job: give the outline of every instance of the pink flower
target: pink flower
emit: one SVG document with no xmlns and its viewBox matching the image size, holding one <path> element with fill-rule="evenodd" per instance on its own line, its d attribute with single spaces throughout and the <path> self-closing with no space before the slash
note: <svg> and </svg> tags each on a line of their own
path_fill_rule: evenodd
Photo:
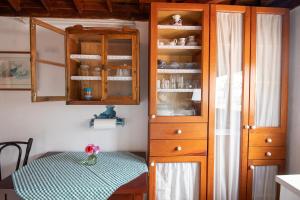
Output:
<svg viewBox="0 0 300 200">
<path fill-rule="evenodd" d="M 85 151 L 88 155 L 97 154 L 100 152 L 100 147 L 93 144 L 90 144 L 86 146 Z"/>
</svg>

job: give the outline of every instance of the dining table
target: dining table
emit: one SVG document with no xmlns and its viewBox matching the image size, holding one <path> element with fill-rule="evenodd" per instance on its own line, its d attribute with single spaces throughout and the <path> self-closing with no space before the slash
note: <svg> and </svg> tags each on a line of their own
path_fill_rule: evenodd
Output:
<svg viewBox="0 0 300 200">
<path fill-rule="evenodd" d="M 147 192 L 147 180 L 148 176 L 147 172 L 145 172 L 134 179 L 118 188 L 109 198 L 109 200 L 140 200 L 144 199 L 144 196 Z M 0 182 L 0 200 L 21 200 L 21 199 L 16 193 L 13 182 L 13 178 L 12 175 L 10 175 L 4 179 Z M 39 157 L 38 159 L 40 158 L 44 158 L 61 153 L 63 152 L 47 152 Z M 143 152 L 129 152 L 143 158 L 145 158 L 147 153 Z"/>
</svg>

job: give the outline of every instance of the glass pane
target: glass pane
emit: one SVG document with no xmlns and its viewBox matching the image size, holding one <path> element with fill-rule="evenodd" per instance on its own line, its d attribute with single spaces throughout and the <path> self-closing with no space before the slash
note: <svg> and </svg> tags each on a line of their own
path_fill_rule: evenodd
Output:
<svg viewBox="0 0 300 200">
<path fill-rule="evenodd" d="M 201 116 L 202 82 L 202 53 L 201 49 L 202 41 L 202 26 L 203 16 L 201 11 L 158 11 L 158 39 L 157 44 L 158 48 L 157 73 L 157 100 L 156 111 L 158 116 Z"/>
<path fill-rule="evenodd" d="M 156 163 L 156 200 L 199 200 L 200 168 L 200 163 Z"/>
<path fill-rule="evenodd" d="M 256 58 L 256 100 L 255 123 L 257 127 L 278 127 L 280 124 L 280 96 L 281 88 L 280 90 L 281 82 L 281 58 L 282 18 L 280 15 L 262 14 L 257 14 L 257 25 Z"/>
<path fill-rule="evenodd" d="M 37 62 L 36 66 L 37 90 L 37 96 L 65 96 L 65 69 L 66 68 L 53 65 L 40 63 Z"/>
<path fill-rule="evenodd" d="M 51 30 L 46 29 L 37 25 L 36 28 L 36 43 L 37 59 L 51 61 L 58 63 L 64 64 L 65 62 L 65 50 L 64 46 L 65 42 L 64 39 L 64 35 L 55 32 Z"/>
<path fill-rule="evenodd" d="M 276 166 L 255 166 L 253 173 L 252 194 L 252 199 L 255 200 L 274 200 L 276 199 L 277 189 L 276 187 L 277 185 L 275 181 L 276 176 L 278 173 L 278 167 Z"/>
<path fill-rule="evenodd" d="M 242 88 L 243 84 L 242 68 L 243 48 L 243 18 L 243 14 L 239 13 L 227 13 L 217 12 L 217 22 L 216 26 L 217 30 L 217 69 L 216 84 L 215 115 L 215 186 L 215 199 L 223 199 L 238 200 L 239 171 L 240 159 L 239 161 L 241 126 Z"/>
<path fill-rule="evenodd" d="M 107 91 L 108 97 L 132 96 L 132 42 L 132 38 L 126 39 L 127 35 L 123 35 L 124 39 L 116 39 L 114 38 L 108 39 L 107 62 L 109 70 L 108 69 L 107 86 Z"/>
<path fill-rule="evenodd" d="M 69 43 L 70 55 L 71 60 L 70 63 L 70 73 L 71 77 L 70 92 L 70 96 L 71 100 L 100 100 L 102 95 L 102 84 L 101 80 L 102 68 L 102 61 L 103 57 L 102 46 L 103 46 L 102 35 L 98 35 L 94 34 L 93 35 L 87 34 L 81 35 L 70 35 L 68 43 Z"/>
<path fill-rule="evenodd" d="M 112 70 L 112 69 L 108 71 L 107 84 L 108 90 L 107 88 L 108 96 L 132 96 L 132 76 L 131 69 L 120 69 Z"/>
<path fill-rule="evenodd" d="M 132 65 L 132 42 L 131 38 L 129 39 L 108 39 L 107 59 L 107 62 L 108 66 L 127 66 L 131 67 Z"/>
</svg>

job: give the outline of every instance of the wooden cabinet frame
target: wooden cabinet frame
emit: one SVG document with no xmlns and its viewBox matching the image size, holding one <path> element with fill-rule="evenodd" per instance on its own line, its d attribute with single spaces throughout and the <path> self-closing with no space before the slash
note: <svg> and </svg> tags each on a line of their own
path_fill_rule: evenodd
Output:
<svg viewBox="0 0 300 200">
<path fill-rule="evenodd" d="M 150 122 L 208 122 L 208 87 L 209 59 L 209 5 L 201 4 L 195 4 L 161 3 L 151 3 L 151 13 L 150 28 L 151 32 L 150 37 L 150 59 L 149 72 L 150 76 L 149 81 L 149 116 Z M 156 114 L 157 88 L 156 90 L 157 78 L 157 39 L 158 41 L 157 35 L 158 31 L 157 29 L 158 21 L 157 17 L 158 11 L 175 11 L 202 11 L 203 14 L 202 19 L 202 26 L 204 27 L 202 31 L 202 82 L 201 116 L 157 116 Z M 155 118 L 151 118 L 151 116 L 155 116 Z"/>
<path fill-rule="evenodd" d="M 86 28 L 79 26 L 75 26 L 73 27 L 67 28 L 67 51 L 66 55 L 67 59 L 67 103 L 72 105 L 77 104 L 87 105 L 88 104 L 98 105 L 109 104 L 127 105 L 134 104 L 139 104 L 140 99 L 139 84 L 139 34 L 138 30 L 134 29 L 124 28 L 118 29 L 90 28 Z M 70 94 L 71 77 L 70 70 L 71 65 L 70 58 L 70 48 L 68 44 L 69 39 L 69 35 L 74 34 L 96 34 L 101 36 L 102 45 L 101 62 L 101 79 L 100 83 L 102 87 L 101 88 L 101 100 L 92 101 L 76 100 L 71 99 Z M 129 67 L 125 66 L 110 66 L 107 64 L 108 60 L 107 58 L 108 54 L 107 52 L 108 44 L 108 39 L 126 39 L 131 40 L 132 44 L 132 50 L 131 48 L 132 56 L 132 66 Z M 114 69 L 131 69 L 132 75 L 132 96 L 108 96 L 108 69 L 116 70 Z"/>
<path fill-rule="evenodd" d="M 283 174 L 285 170 L 285 160 L 249 160 L 248 168 L 247 173 L 247 200 L 252 200 L 252 187 L 253 173 L 253 169 L 251 169 L 251 166 L 278 166 L 278 172 L 279 174 Z M 277 184 L 277 200 L 279 197 L 279 184 Z M 275 183 L 275 180 L 274 181 Z"/>
<path fill-rule="evenodd" d="M 183 157 L 150 157 L 149 162 L 149 189 L 148 196 L 149 200 L 156 200 L 156 196 L 155 198 L 156 192 L 156 186 L 155 188 L 156 180 L 156 163 L 178 163 L 191 162 L 195 162 L 200 164 L 200 182 L 199 187 L 200 185 L 199 192 L 199 200 L 205 200 L 206 198 L 206 178 L 207 174 L 206 167 L 207 163 L 206 162 L 206 156 L 185 156 Z"/>
<path fill-rule="evenodd" d="M 211 5 L 211 12 L 210 23 L 211 21 L 210 32 L 210 82 L 209 121 L 208 162 L 208 172 L 207 199 L 213 199 L 214 193 L 214 159 L 215 137 L 215 94 L 217 66 L 217 31 L 216 24 L 217 26 L 216 16 L 217 12 L 227 12 L 240 13 L 244 14 L 244 19 L 243 28 L 244 26 L 243 35 L 244 40 L 243 43 L 243 56 L 242 60 L 243 78 L 242 105 L 242 109 L 241 118 L 242 118 L 241 125 L 246 124 L 247 126 L 248 122 L 249 93 L 250 63 L 250 7 L 242 6 L 218 5 Z M 240 189 L 241 193 L 246 191 L 246 184 L 241 183 L 246 183 L 247 177 L 247 161 L 242 161 L 244 157 L 247 157 L 248 151 L 248 130 L 241 128 L 241 134 L 240 173 Z"/>
</svg>

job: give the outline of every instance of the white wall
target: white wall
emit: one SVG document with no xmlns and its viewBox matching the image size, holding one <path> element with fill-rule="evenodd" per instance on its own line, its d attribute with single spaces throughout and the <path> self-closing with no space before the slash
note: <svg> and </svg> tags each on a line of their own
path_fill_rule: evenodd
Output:
<svg viewBox="0 0 300 200">
<path fill-rule="evenodd" d="M 290 18 L 290 57 L 289 80 L 289 104 L 288 137 L 288 171 L 291 175 L 296 173 L 300 174 L 300 157 L 299 153 L 300 153 L 299 147 L 300 143 L 300 6 L 291 11 Z"/>
<path fill-rule="evenodd" d="M 136 22 L 136 26 L 140 31 L 140 63 L 141 72 L 140 85 L 141 101 L 140 105 L 126 106 L 116 106 L 117 115 L 125 118 L 126 122 L 125 127 L 120 127 L 110 130 L 94 130 L 88 127 L 89 120 L 94 114 L 98 114 L 104 110 L 106 106 L 68 106 L 63 102 L 31 103 L 31 95 L 29 91 L 0 91 L 0 142 L 4 141 L 19 140 L 26 140 L 30 137 L 34 138 L 31 154 L 31 159 L 47 151 L 82 151 L 86 144 L 93 143 L 98 144 L 105 151 L 114 151 L 118 150 L 135 151 L 147 151 L 147 138 L 148 88 L 148 22 Z M 14 19 L 0 18 L 0 51 L 29 51 L 29 26 L 27 22 L 24 24 L 19 22 Z M 9 174 L 8 169 L 12 168 L 13 151 L 10 149 L 3 154 L 1 161 L 10 164 L 5 164 L 4 175 Z"/>
</svg>

